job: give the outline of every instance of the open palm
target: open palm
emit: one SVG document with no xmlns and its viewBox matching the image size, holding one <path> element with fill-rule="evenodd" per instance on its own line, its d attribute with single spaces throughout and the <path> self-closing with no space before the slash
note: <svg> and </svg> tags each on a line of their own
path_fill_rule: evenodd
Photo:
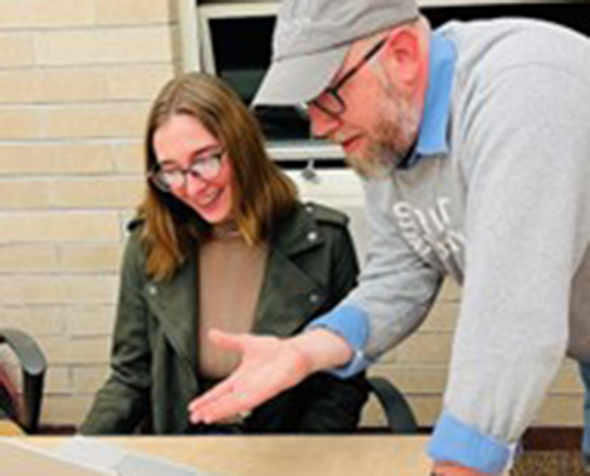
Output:
<svg viewBox="0 0 590 476">
<path fill-rule="evenodd" d="M 192 423 L 213 423 L 251 410 L 283 391 L 296 385 L 309 375 L 310 368 L 304 356 L 293 343 L 291 339 L 282 339 L 270 336 L 256 336 L 249 334 L 231 334 L 218 331 L 211 331 L 209 337 L 219 348 L 240 352 L 241 362 L 237 369 L 226 379 L 208 392 L 191 402 L 189 406 L 190 419 Z"/>
</svg>

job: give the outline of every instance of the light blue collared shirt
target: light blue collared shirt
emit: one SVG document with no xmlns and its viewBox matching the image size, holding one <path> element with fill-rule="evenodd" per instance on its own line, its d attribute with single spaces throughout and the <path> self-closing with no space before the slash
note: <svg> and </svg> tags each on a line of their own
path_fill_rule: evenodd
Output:
<svg viewBox="0 0 590 476">
<path fill-rule="evenodd" d="M 416 146 L 410 154 L 401 164 L 401 168 L 410 168 L 424 157 L 449 153 L 448 133 L 452 88 L 456 57 L 455 45 L 449 40 L 434 32 L 430 42 L 429 83 L 426 93 L 424 109 Z"/>
</svg>

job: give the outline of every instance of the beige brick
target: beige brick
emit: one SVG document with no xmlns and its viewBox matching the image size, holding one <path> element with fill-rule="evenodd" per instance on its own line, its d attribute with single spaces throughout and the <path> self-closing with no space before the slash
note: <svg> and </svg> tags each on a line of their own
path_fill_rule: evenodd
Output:
<svg viewBox="0 0 590 476">
<path fill-rule="evenodd" d="M 163 65 L 133 65 L 110 68 L 108 74 L 108 84 L 109 98 L 125 100 L 145 100 L 151 103 L 165 83 L 174 76 L 174 69 L 172 64 L 165 64 Z"/>
<path fill-rule="evenodd" d="M 24 143 L 22 144 L 0 144 L 0 175 L 16 175 L 20 176 L 24 174 L 44 176 L 56 174 L 93 174 L 110 172 L 114 169 L 110 145 L 98 143 Z"/>
<path fill-rule="evenodd" d="M 145 164 L 143 142 L 138 140 L 114 145 L 112 146 L 113 154 L 116 170 L 121 173 L 132 174 L 145 174 Z"/>
<path fill-rule="evenodd" d="M 41 96 L 40 81 L 38 80 L 39 75 L 35 70 L 25 69 L 0 71 L 0 103 L 4 104 L 21 103 L 34 103 L 38 101 Z"/>
<path fill-rule="evenodd" d="M 102 273 L 106 272 L 111 273 L 117 273 L 120 267 L 121 255 L 121 244 L 108 244 L 90 245 L 63 245 L 59 247 L 59 253 L 61 269 L 70 273 L 87 273 L 91 272 Z"/>
<path fill-rule="evenodd" d="M 0 71 L 0 103 L 9 104 L 68 103 L 83 102 L 103 102 L 111 100 L 139 100 L 152 101 L 164 83 L 174 75 L 173 65 L 143 65 L 118 65 L 105 68 L 79 67 L 67 67 L 45 68 L 36 70 L 24 69 Z"/>
<path fill-rule="evenodd" d="M 48 359 L 54 366 L 94 365 L 103 365 L 107 364 L 109 360 L 110 344 L 110 339 L 106 338 L 80 339 L 70 339 L 64 337 L 60 338 L 43 338 L 41 341 Z"/>
<path fill-rule="evenodd" d="M 550 393 L 555 394 L 569 394 L 573 393 L 576 394 L 583 391 L 583 386 L 580 379 L 577 364 L 571 360 L 565 360 L 557 376 L 550 389 Z"/>
<path fill-rule="evenodd" d="M 46 208 L 50 205 L 49 196 L 49 183 L 45 180 L 33 179 L 26 177 L 16 179 L 0 180 L 0 210 L 23 209 L 33 209 Z"/>
<path fill-rule="evenodd" d="M 419 333 L 405 340 L 393 353 L 393 361 L 397 363 L 428 364 L 446 364 L 449 362 L 452 340 L 452 333 Z"/>
<path fill-rule="evenodd" d="M 49 395 L 44 401 L 41 419 L 42 424 L 47 425 L 68 425 L 79 426 L 82 422 L 85 416 L 89 410 L 93 401 L 93 396 Z"/>
<path fill-rule="evenodd" d="M 51 197 L 51 205 L 56 208 L 82 208 L 86 209 L 97 208 L 135 208 L 143 197 L 145 185 L 144 177 L 136 178 L 106 178 L 79 178 L 60 181 L 52 184 Z"/>
<path fill-rule="evenodd" d="M 89 364 L 93 365 L 98 364 L 106 364 L 110 361 L 111 339 L 110 338 L 71 340 L 68 344 L 69 350 L 68 355 L 70 363 L 77 364 Z"/>
<path fill-rule="evenodd" d="M 102 305 L 100 306 L 86 307 L 76 306 L 68 309 L 69 323 L 69 335 L 73 337 L 111 337 L 113 330 L 116 311 L 114 305 Z"/>
<path fill-rule="evenodd" d="M 0 15 L 0 29 L 21 29 L 57 27 L 63 26 L 68 27 L 91 25 L 94 21 L 94 9 L 92 0 L 61 0 L 54 2 L 46 2 L 42 0 L 0 0 L 0 11 L 2 11 L 2 15 Z"/>
<path fill-rule="evenodd" d="M 58 276 L 31 276 L 24 275 L 20 276 L 0 276 L 0 295 L 4 304 L 15 305 L 48 304 L 60 304 L 63 300 L 64 294 L 62 284 Z"/>
<path fill-rule="evenodd" d="M 460 308 L 460 303 L 452 301 L 437 301 L 432 308 L 423 325 L 420 327 L 419 332 L 424 332 L 445 331 L 449 332 L 454 331 Z"/>
<path fill-rule="evenodd" d="M 142 137 L 147 114 L 147 105 L 113 103 L 112 105 L 73 106 L 67 107 L 53 108 L 45 111 L 47 120 L 46 137 L 53 139 L 84 139 L 107 138 L 111 139 L 120 138 L 135 138 Z"/>
<path fill-rule="evenodd" d="M 35 53 L 39 63 L 45 65 L 82 65 L 146 63 L 157 62 L 169 63 L 172 59 L 172 51 L 171 32 L 169 26 L 155 26 L 143 28 L 117 28 L 71 31 L 46 32 L 37 34 L 34 39 Z"/>
<path fill-rule="evenodd" d="M 20 245 L 6 244 L 0 246 L 0 273 L 26 273 L 28 274 L 40 272 L 57 271 L 59 267 L 56 248 L 50 245 Z"/>
<path fill-rule="evenodd" d="M 381 428 L 385 427 L 386 423 L 386 418 L 383 412 L 382 408 L 375 397 L 371 396 L 370 401 L 364 406 L 361 421 L 361 426 L 371 428 Z"/>
<path fill-rule="evenodd" d="M 437 299 L 440 301 L 459 301 L 461 298 L 461 288 L 454 280 L 450 278 L 446 278 L 444 282 L 441 290 Z"/>
<path fill-rule="evenodd" d="M 77 395 L 90 395 L 94 396 L 98 390 L 102 387 L 108 377 L 110 369 L 106 364 L 101 366 L 93 367 L 81 367 L 73 369 L 73 387 Z"/>
<path fill-rule="evenodd" d="M 166 2 L 161 0 L 143 0 L 139 3 L 135 0 L 99 0 L 96 4 L 96 13 L 97 23 L 102 25 L 137 24 L 142 25 L 150 23 L 167 23 L 172 20 L 171 15 L 170 2 Z"/>
<path fill-rule="evenodd" d="M 70 393 L 74 390 L 72 382 L 71 373 L 70 369 L 67 367 L 59 367 L 50 365 L 47 372 L 46 376 L 44 392 L 45 395 L 59 394 Z"/>
<path fill-rule="evenodd" d="M 67 328 L 67 318 L 60 303 L 51 305 L 43 305 L 23 306 L 13 307 L 7 306 L 3 298 L 3 305 L 0 311 L 0 327 L 10 327 L 17 328 L 29 334 L 35 339 L 47 336 L 57 336 L 64 335 Z"/>
<path fill-rule="evenodd" d="M 24 109 L 11 107 L 0 109 L 0 140 L 9 140 L 36 139 L 40 137 L 42 133 L 42 118 L 40 114 L 37 110 L 29 109 Z"/>
<path fill-rule="evenodd" d="M 13 34 L 0 34 L 0 66 L 3 68 L 27 66 L 33 65 L 35 61 L 33 38 L 27 34 L 15 33 Z"/>
<path fill-rule="evenodd" d="M 80 275 L 82 276 L 64 277 L 64 300 L 66 303 L 79 304 L 110 304 L 114 303 L 117 294 L 119 281 L 118 276 L 90 276 Z"/>
<path fill-rule="evenodd" d="M 396 355 L 397 351 L 397 347 L 391 350 L 390 350 L 380 357 L 381 358 L 377 361 L 379 366 L 380 365 L 387 366 L 392 364 L 395 363 Z"/>
<path fill-rule="evenodd" d="M 416 416 L 419 426 L 426 426 L 433 427 L 440 416 L 442 408 L 442 396 L 435 396 L 409 395 L 409 402 Z"/>
<path fill-rule="evenodd" d="M 102 71 L 83 69 L 60 68 L 43 70 L 38 72 L 37 80 L 39 84 L 38 89 L 41 95 L 38 102 L 53 102 L 68 103 L 77 101 L 82 102 L 103 101 L 108 99 L 108 87 L 106 75 Z"/>
<path fill-rule="evenodd" d="M 404 393 L 441 394 L 444 390 L 446 383 L 448 372 L 447 366 L 413 366 L 392 365 L 388 366 L 380 365 L 376 365 L 370 369 L 370 375 L 382 377 L 388 380 Z"/>
<path fill-rule="evenodd" d="M 83 242 L 120 241 L 120 226 L 118 214 L 111 212 L 67 212 L 42 212 L 8 213 L 0 214 L 0 243 L 31 243 L 64 242 Z"/>
<path fill-rule="evenodd" d="M 569 395 L 551 396 L 545 399 L 533 422 L 533 426 L 583 426 L 583 394 L 577 395 Z"/>
</svg>

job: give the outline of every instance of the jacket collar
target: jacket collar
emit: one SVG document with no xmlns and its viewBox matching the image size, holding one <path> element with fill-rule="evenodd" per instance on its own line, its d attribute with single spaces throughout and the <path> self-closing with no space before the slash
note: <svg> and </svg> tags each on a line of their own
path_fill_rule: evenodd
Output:
<svg viewBox="0 0 590 476">
<path fill-rule="evenodd" d="M 294 213 L 280 222 L 271 239 L 271 244 L 287 256 L 293 256 L 320 245 L 323 243 L 323 238 L 318 225 L 313 216 L 313 207 L 310 205 L 304 205 L 297 202 L 295 208 Z"/>
</svg>

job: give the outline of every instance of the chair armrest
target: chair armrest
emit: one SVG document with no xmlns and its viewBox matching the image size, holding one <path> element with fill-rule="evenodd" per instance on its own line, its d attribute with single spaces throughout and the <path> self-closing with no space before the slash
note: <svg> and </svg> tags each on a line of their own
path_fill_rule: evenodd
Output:
<svg viewBox="0 0 590 476">
<path fill-rule="evenodd" d="M 367 379 L 372 391 L 376 396 L 384 411 L 387 420 L 388 426 L 393 433 L 416 433 L 418 429 L 417 421 L 409 404 L 402 394 L 392 383 L 385 379 L 380 377 L 371 377 Z"/>
<path fill-rule="evenodd" d="M 6 343 L 12 350 L 18 358 L 22 370 L 23 378 L 23 396 L 24 400 L 22 417 L 20 423 L 27 432 L 34 433 L 37 429 L 42 404 L 44 376 L 47 368 L 47 363 L 43 353 L 37 343 L 27 334 L 19 330 L 6 328 L 0 330 L 0 344 Z"/>
</svg>

